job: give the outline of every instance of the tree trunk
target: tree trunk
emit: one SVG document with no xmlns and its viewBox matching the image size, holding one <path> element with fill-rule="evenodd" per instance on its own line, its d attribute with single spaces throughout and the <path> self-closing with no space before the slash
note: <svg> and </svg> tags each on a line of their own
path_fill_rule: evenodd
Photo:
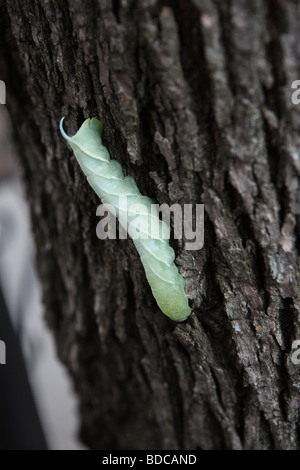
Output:
<svg viewBox="0 0 300 470">
<path fill-rule="evenodd" d="M 300 367 L 291 360 L 293 341 L 300 338 L 299 265 L 299 141 L 300 107 L 291 103 L 291 83 L 300 77 L 299 2 L 291 0 L 174 0 L 86 0 L 0 0 L 1 78 L 7 85 L 7 106 L 11 114 L 30 206 L 47 319 L 56 339 L 58 354 L 72 375 L 81 402 L 81 439 L 93 449 L 300 449 L 299 409 Z M 152 295 L 138 255 L 131 240 L 98 240 L 96 236 L 96 208 L 99 203 L 58 131 L 58 122 L 65 114 L 67 133 L 74 134 L 86 117 L 99 116 L 104 124 L 104 142 L 113 158 L 121 162 L 127 174 L 133 176 L 142 192 L 160 203 L 205 203 L 205 245 L 200 251 L 184 251 L 182 243 L 173 243 L 180 272 L 185 272 L 186 286 L 193 312 L 187 321 L 177 325 L 161 314 Z"/>
</svg>

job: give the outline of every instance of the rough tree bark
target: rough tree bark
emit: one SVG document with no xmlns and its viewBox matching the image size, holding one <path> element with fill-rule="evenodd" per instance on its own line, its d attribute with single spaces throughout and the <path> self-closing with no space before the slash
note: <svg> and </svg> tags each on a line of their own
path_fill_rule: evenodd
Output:
<svg viewBox="0 0 300 470">
<path fill-rule="evenodd" d="M 7 106 L 11 114 L 31 210 L 47 319 L 56 339 L 59 356 L 72 375 L 81 402 L 81 437 L 91 448 L 120 449 L 294 449 L 300 447 L 299 412 L 300 367 L 291 362 L 292 342 L 300 338 L 299 295 L 299 140 L 300 108 L 291 103 L 291 81 L 300 78 L 299 2 L 290 0 L 174 0 L 86 0 L 0 0 L 1 78 L 7 85 Z M 138 256 L 130 240 L 98 240 L 95 233 L 97 201 L 57 129 L 61 115 L 67 116 L 66 130 L 73 134 L 87 116 L 100 116 L 104 123 L 104 141 L 111 153 L 136 180 L 143 193 L 162 203 L 205 203 L 205 246 L 197 252 L 185 251 L 180 243 L 174 244 L 179 268 L 185 275 L 193 313 L 186 323 L 174 324 L 160 313 L 152 296 Z"/>
</svg>

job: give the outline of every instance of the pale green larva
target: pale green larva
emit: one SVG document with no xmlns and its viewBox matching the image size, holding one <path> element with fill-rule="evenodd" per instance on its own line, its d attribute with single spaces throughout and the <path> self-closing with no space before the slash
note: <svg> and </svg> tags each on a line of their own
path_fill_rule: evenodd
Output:
<svg viewBox="0 0 300 470">
<path fill-rule="evenodd" d="M 163 313 L 173 320 L 178 321 L 184 321 L 191 313 L 184 289 L 185 281 L 174 263 L 175 254 L 169 243 L 165 228 L 158 216 L 151 211 L 152 200 L 146 196 L 142 196 L 134 180 L 130 177 L 125 177 L 121 166 L 117 161 L 111 160 L 108 150 L 101 144 L 102 124 L 97 118 L 87 119 L 73 137 L 69 137 L 63 130 L 63 117 L 60 123 L 61 133 L 73 150 L 76 158 L 90 185 L 101 199 L 104 205 L 113 206 L 120 222 L 132 237 L 141 259 L 149 283 L 156 301 Z M 137 226 L 139 231 L 150 235 L 144 238 L 135 238 Z M 137 209 L 138 204 L 145 208 L 144 213 Z M 151 233 L 149 229 L 151 223 Z M 153 236 L 154 232 L 158 236 Z"/>
</svg>

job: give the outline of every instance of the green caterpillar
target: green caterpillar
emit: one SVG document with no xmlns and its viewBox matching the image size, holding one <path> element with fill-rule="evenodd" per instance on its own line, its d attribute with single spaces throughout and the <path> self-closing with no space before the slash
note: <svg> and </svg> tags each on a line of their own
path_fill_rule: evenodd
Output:
<svg viewBox="0 0 300 470">
<path fill-rule="evenodd" d="M 132 238 L 139 254 L 144 267 L 146 276 L 158 305 L 164 314 L 175 321 L 185 321 L 191 312 L 184 289 L 185 281 L 174 263 L 175 254 L 168 241 L 169 232 L 165 225 L 151 209 L 153 203 L 151 199 L 141 194 L 133 178 L 124 175 L 120 164 L 116 160 L 111 160 L 107 148 L 103 146 L 101 138 L 103 127 L 101 122 L 97 118 L 87 119 L 73 137 L 69 137 L 63 130 L 63 117 L 60 122 L 60 129 L 63 136 L 73 150 L 76 158 L 90 185 L 105 205 L 113 207 L 120 222 Z M 137 231 L 145 234 L 144 238 L 136 237 Z M 136 207 L 143 205 L 144 213 Z"/>
</svg>

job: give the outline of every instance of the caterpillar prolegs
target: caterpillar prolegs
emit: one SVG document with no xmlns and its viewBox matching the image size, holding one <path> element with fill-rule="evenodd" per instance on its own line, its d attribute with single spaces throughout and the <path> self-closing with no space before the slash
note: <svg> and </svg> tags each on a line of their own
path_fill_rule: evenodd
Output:
<svg viewBox="0 0 300 470">
<path fill-rule="evenodd" d="M 113 207 L 120 222 L 132 238 L 139 254 L 144 267 L 146 276 L 158 305 L 164 314 L 175 321 L 184 321 L 191 313 L 184 289 L 185 281 L 174 263 L 175 255 L 174 251 L 169 244 L 169 230 L 159 218 L 158 214 L 152 210 L 153 200 L 141 194 L 133 178 L 124 175 L 120 163 L 111 159 L 107 148 L 103 146 L 101 138 L 103 127 L 101 122 L 97 118 L 87 119 L 73 137 L 69 137 L 63 130 L 63 117 L 60 123 L 61 133 L 73 150 L 76 158 L 90 185 L 102 201 L 104 205 Z M 137 232 L 141 232 L 145 237 L 136 237 Z"/>
</svg>

